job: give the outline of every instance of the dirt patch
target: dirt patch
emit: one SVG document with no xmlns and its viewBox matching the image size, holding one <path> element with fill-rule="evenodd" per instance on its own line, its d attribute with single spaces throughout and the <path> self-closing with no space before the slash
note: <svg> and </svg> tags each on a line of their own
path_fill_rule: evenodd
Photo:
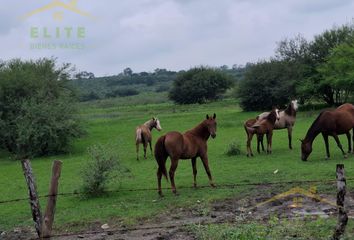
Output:
<svg viewBox="0 0 354 240">
<path fill-rule="evenodd" d="M 98 223 L 91 225 L 89 233 L 81 234 L 67 234 L 67 236 L 58 236 L 52 239 L 66 240 L 69 239 L 87 239 L 91 240 L 136 239 L 148 240 L 163 239 L 185 239 L 190 240 L 196 238 L 193 234 L 187 230 L 186 226 L 193 224 L 198 224 L 239 223 L 253 221 L 259 221 L 266 222 L 272 217 L 285 218 L 289 219 L 296 218 L 326 218 L 337 215 L 335 196 L 319 194 L 309 190 L 293 189 L 282 195 L 264 187 L 251 196 L 240 198 L 234 198 L 216 201 L 207 205 L 200 202 L 196 203 L 193 208 L 179 208 L 160 215 L 152 219 L 143 219 L 137 225 L 130 227 L 126 227 L 122 225 L 115 226 L 113 222 L 104 231 L 101 227 L 103 223 Z M 22 239 L 35 238 L 35 232 L 28 229 L 15 229 L 15 231 L 1 235 L 0 239 Z M 354 219 L 354 215 L 351 211 L 354 207 L 354 194 L 347 194 L 346 199 L 346 206 L 349 211 L 349 217 Z"/>
</svg>

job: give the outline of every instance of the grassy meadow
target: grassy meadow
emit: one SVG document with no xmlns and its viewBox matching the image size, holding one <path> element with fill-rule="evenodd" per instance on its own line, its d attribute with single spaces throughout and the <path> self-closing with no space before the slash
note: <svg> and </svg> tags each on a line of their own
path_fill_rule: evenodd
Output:
<svg viewBox="0 0 354 240">
<path fill-rule="evenodd" d="M 128 98 L 105 100 L 94 102 L 87 102 L 80 105 L 80 113 L 87 134 L 74 142 L 70 153 L 63 155 L 32 159 L 32 165 L 36 178 L 39 195 L 47 194 L 52 162 L 55 158 L 64 162 L 60 182 L 60 192 L 74 192 L 80 190 L 81 180 L 80 171 L 88 159 L 87 147 L 99 143 L 110 143 L 116 146 L 122 163 L 132 172 L 119 182 L 111 182 L 108 188 L 114 191 L 101 197 L 85 199 L 77 195 L 58 197 L 55 222 L 56 231 L 84 229 L 91 223 L 106 222 L 129 225 L 143 218 L 150 218 L 175 207 L 195 206 L 200 201 L 206 209 L 211 200 L 244 196 L 258 190 L 256 186 L 244 186 L 231 189 L 221 188 L 201 188 L 197 189 L 187 188 L 192 186 L 192 171 L 190 161 L 180 161 L 175 179 L 179 196 L 173 196 L 169 189 L 164 189 L 165 198 L 159 199 L 156 191 L 125 191 L 129 189 L 156 188 L 156 174 L 157 164 L 149 152 L 147 161 L 142 158 L 143 151 L 141 147 L 141 160 L 136 162 L 134 135 L 136 126 L 143 123 L 153 116 L 157 116 L 160 120 L 163 130 L 162 132 L 153 131 L 153 144 L 160 135 L 172 130 L 185 131 L 192 128 L 204 119 L 206 114 L 216 113 L 218 123 L 217 138 L 209 140 L 208 148 L 210 168 L 216 184 L 248 183 L 335 179 L 335 168 L 337 163 L 344 163 L 347 177 L 354 176 L 354 155 L 345 160 L 332 139 L 330 139 L 331 160 L 326 161 L 323 141 L 321 135 L 315 140 L 312 154 L 307 162 L 300 161 L 300 143 L 298 139 L 304 137 L 307 130 L 317 115 L 318 111 L 299 112 L 293 134 L 293 151 L 288 149 L 287 130 L 275 131 L 273 139 L 273 155 L 256 154 L 255 137 L 253 142 L 254 158 L 246 158 L 246 135 L 243 128 L 243 121 L 258 115 L 254 112 L 242 112 L 235 100 L 224 100 L 202 105 L 177 106 L 169 102 L 157 103 L 166 97 L 162 93 L 154 97 L 154 101 L 138 101 L 136 96 Z M 0 201 L 28 197 L 20 162 L 13 160 L 9 153 L 1 152 L 0 157 Z M 0 230 L 8 230 L 16 227 L 33 226 L 28 201 L 0 204 Z M 229 144 L 234 141 L 240 143 L 242 154 L 228 157 L 225 153 Z M 200 160 L 198 160 L 198 185 L 208 186 L 208 180 Z M 318 184 L 319 191 L 336 195 L 335 187 L 324 184 Z M 291 185 L 282 184 L 278 187 L 278 191 L 290 189 Z M 342 145 L 347 149 L 347 143 L 345 136 L 341 136 Z M 42 210 L 45 206 L 46 199 L 41 198 Z M 170 187 L 169 183 L 164 180 L 163 187 Z M 148 99 L 149 95 L 141 99 Z M 352 182 L 348 181 L 349 188 Z"/>
</svg>

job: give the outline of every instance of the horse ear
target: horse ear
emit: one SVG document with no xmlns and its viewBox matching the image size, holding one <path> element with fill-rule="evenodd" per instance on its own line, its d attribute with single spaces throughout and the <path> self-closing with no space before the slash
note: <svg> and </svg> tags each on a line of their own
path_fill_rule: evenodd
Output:
<svg viewBox="0 0 354 240">
<path fill-rule="evenodd" d="M 207 119 L 209 119 L 209 115 L 207 113 L 206 118 Z"/>
<path fill-rule="evenodd" d="M 213 119 L 216 119 L 216 114 L 214 112 Z"/>
<path fill-rule="evenodd" d="M 298 140 L 302 143 L 304 143 L 304 140 L 300 139 Z"/>
<path fill-rule="evenodd" d="M 155 117 L 152 117 L 152 120 L 155 120 Z"/>
</svg>

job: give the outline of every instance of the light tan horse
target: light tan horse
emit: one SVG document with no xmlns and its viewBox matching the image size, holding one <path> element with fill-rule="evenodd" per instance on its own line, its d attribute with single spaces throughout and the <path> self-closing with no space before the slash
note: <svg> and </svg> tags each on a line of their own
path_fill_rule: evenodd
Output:
<svg viewBox="0 0 354 240">
<path fill-rule="evenodd" d="M 292 149 L 292 130 L 296 120 L 296 114 L 298 107 L 298 101 L 296 100 L 292 100 L 286 109 L 279 112 L 279 118 L 275 123 L 274 130 L 278 130 L 287 128 L 288 132 L 288 135 L 289 149 Z M 269 112 L 264 112 L 257 117 L 257 120 L 263 119 L 267 117 L 269 114 Z"/>
<path fill-rule="evenodd" d="M 159 131 L 163 130 L 162 129 L 160 123 L 160 122 L 157 118 L 153 117 L 152 119 L 146 122 L 142 125 L 138 126 L 136 129 L 136 146 L 137 160 L 139 160 L 139 145 L 142 144 L 143 144 L 144 148 L 144 157 L 146 160 L 146 149 L 148 144 L 149 144 L 151 152 L 152 155 L 152 148 L 151 144 L 152 138 L 151 132 L 153 128 L 155 128 Z"/>
</svg>

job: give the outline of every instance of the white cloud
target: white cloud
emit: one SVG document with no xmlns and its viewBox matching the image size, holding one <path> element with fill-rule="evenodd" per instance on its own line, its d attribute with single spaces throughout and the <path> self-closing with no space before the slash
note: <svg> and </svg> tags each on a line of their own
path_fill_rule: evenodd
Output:
<svg viewBox="0 0 354 240">
<path fill-rule="evenodd" d="M 248 1 L 242 0 L 196 0 L 192 1 L 182 0 L 105 0 L 101 1 L 93 0 L 78 0 L 78 8 L 91 13 L 99 19 L 94 21 L 63 10 L 64 19 L 62 23 L 53 21 L 52 16 L 57 10 L 35 16 L 25 21 L 19 21 L 17 17 L 27 12 L 51 2 L 52 0 L 25 1 L 21 0 L 13 0 L 5 5 L 0 6 L 0 11 L 2 18 L 0 25 L 0 48 L 2 59 L 9 59 L 17 57 L 28 58 L 34 58 L 48 56 L 56 56 L 60 61 L 73 63 L 80 69 L 94 72 L 98 75 L 118 73 L 128 66 L 137 71 L 145 70 L 150 71 L 156 68 L 183 69 L 202 64 L 215 65 L 232 64 L 236 63 L 240 64 L 272 56 L 276 46 L 276 42 L 286 37 L 292 37 L 299 33 L 309 38 L 336 24 L 338 25 L 352 21 L 354 6 L 350 0 L 316 0 L 312 1 L 298 0 L 285 1 L 275 0 L 271 1 L 261 0 Z M 28 46 L 30 41 L 29 30 L 31 26 L 46 27 L 52 31 L 57 26 L 82 26 L 86 27 L 87 37 L 81 41 L 89 46 L 86 50 L 44 50 L 38 51 L 30 50 Z M 70 0 L 60 0 L 66 3 Z"/>
</svg>

